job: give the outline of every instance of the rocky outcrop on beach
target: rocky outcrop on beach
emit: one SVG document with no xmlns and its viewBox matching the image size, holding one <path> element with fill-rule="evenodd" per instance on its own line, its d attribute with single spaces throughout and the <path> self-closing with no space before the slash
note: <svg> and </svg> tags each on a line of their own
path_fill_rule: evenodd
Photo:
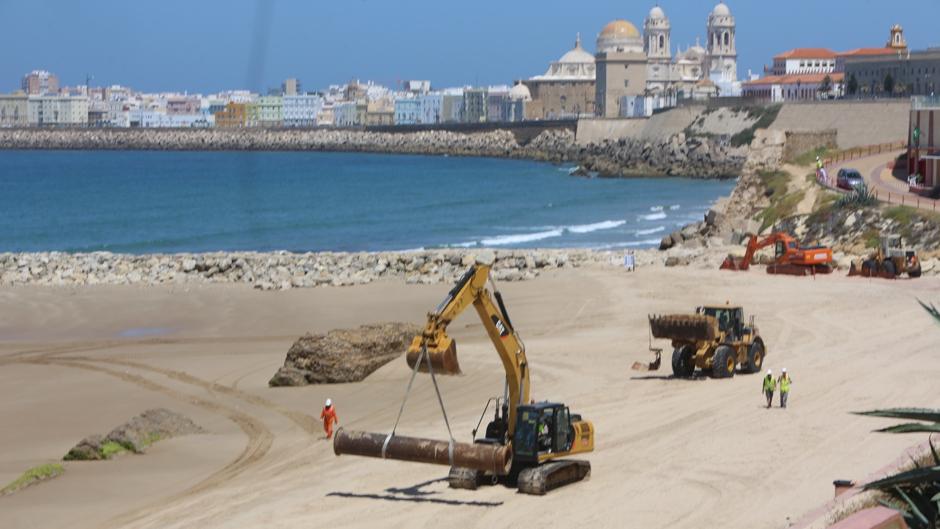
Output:
<svg viewBox="0 0 940 529">
<path fill-rule="evenodd" d="M 205 433 L 204 429 L 195 424 L 192 420 L 176 412 L 162 408 L 158 408 L 146 411 L 114 429 L 106 435 L 92 435 L 82 440 L 65 455 L 64 460 L 93 460 L 108 459 L 121 452 L 143 453 L 149 446 L 158 441 L 184 435 Z"/>
<path fill-rule="evenodd" d="M 67 286 L 106 284 L 138 285 L 217 283 L 240 283 L 264 290 L 282 290 L 307 287 L 360 285 L 383 279 L 394 279 L 412 283 L 430 284 L 455 281 L 480 255 L 489 254 L 494 260 L 492 276 L 499 281 L 518 281 L 532 279 L 547 270 L 576 267 L 589 263 L 610 260 L 610 255 L 586 250 L 441 250 L 363 253 L 220 252 L 196 254 L 155 254 L 137 255 L 102 252 L 75 254 L 57 252 L 0 254 L 0 286 L 29 284 Z"/>
<path fill-rule="evenodd" d="M 589 172 L 596 172 L 601 176 L 684 176 L 696 178 L 733 178 L 740 175 L 748 153 L 747 148 L 734 147 L 707 137 L 688 137 L 682 132 L 667 139 L 658 141 L 644 141 L 628 139 L 606 140 L 598 144 L 589 144 L 571 155 L 571 159 L 579 161 L 581 167 Z"/>
<path fill-rule="evenodd" d="M 403 354 L 414 337 L 422 331 L 422 326 L 408 323 L 384 323 L 372 325 L 364 325 L 354 329 L 341 329 L 314 335 L 308 333 L 296 341 L 288 351 L 284 364 L 268 383 L 271 387 L 334 383 L 359 382 L 379 368 Z"/>
</svg>

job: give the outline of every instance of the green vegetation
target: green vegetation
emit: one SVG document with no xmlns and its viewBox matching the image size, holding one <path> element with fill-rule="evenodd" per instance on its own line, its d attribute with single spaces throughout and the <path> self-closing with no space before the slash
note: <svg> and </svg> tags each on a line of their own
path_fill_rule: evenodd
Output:
<svg viewBox="0 0 940 529">
<path fill-rule="evenodd" d="M 870 190 L 866 184 L 862 182 L 851 192 L 840 197 L 836 203 L 836 207 L 841 208 L 846 208 L 859 209 L 876 205 L 878 202 L 874 192 Z"/>
<path fill-rule="evenodd" d="M 858 92 L 859 88 L 859 84 L 856 77 L 853 72 L 849 77 L 847 83 L 846 90 L 849 95 L 854 95 Z"/>
<path fill-rule="evenodd" d="M 797 206 L 805 196 L 805 191 L 801 190 L 793 193 L 788 193 L 789 174 L 783 171 L 764 171 L 757 173 L 765 188 L 765 196 L 769 198 L 771 204 L 756 217 L 761 223 L 761 231 L 768 227 L 775 225 L 778 221 L 795 213 Z"/>
<path fill-rule="evenodd" d="M 875 228 L 868 228 L 863 234 L 862 236 L 865 242 L 865 247 L 871 249 L 877 249 L 880 245 L 881 232 Z"/>
<path fill-rule="evenodd" d="M 768 128 L 776 119 L 782 105 L 770 105 L 768 106 L 756 106 L 747 108 L 747 118 L 756 120 L 752 126 L 734 135 L 730 139 L 731 146 L 736 146 L 748 145 L 752 142 L 756 130 Z M 735 111 L 741 111 L 741 108 L 736 108 Z"/>
<path fill-rule="evenodd" d="M 117 442 L 113 441 L 106 441 L 101 445 L 100 450 L 100 454 L 103 459 L 111 459 L 114 455 L 130 450 L 129 448 Z"/>
<path fill-rule="evenodd" d="M 799 166 L 810 166 L 815 165 L 816 157 L 825 158 L 832 151 L 827 147 L 821 147 L 810 150 L 798 155 L 791 160 L 792 163 Z M 813 173 L 813 177 L 815 178 L 815 173 Z"/>
<path fill-rule="evenodd" d="M 918 303 L 940 324 L 940 311 L 932 304 L 926 304 L 918 299 Z"/>
<path fill-rule="evenodd" d="M 925 461 L 912 460 L 913 467 L 882 479 L 874 481 L 865 485 L 865 490 L 875 490 L 889 495 L 893 501 L 879 501 L 884 505 L 899 511 L 911 529 L 936 529 L 940 523 L 940 455 L 929 438 L 930 453 Z M 940 433 L 940 410 L 935 410 L 916 408 L 896 408 L 890 409 L 859 412 L 858 415 L 893 418 L 917 421 L 890 426 L 875 431 L 889 433 Z M 938 318 L 938 314 L 932 313 L 933 317 Z M 927 310 L 927 305 L 921 304 Z"/>
<path fill-rule="evenodd" d="M 54 478 L 62 474 L 65 470 L 63 466 L 59 464 L 45 464 L 30 469 L 14 481 L 0 490 L 0 496 L 10 494 L 39 482 Z"/>
</svg>

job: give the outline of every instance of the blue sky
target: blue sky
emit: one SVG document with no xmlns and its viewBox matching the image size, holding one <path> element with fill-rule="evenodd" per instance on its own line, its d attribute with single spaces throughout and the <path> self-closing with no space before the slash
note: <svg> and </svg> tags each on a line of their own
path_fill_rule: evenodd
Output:
<svg viewBox="0 0 940 529">
<path fill-rule="evenodd" d="M 261 89 L 278 86 L 284 77 L 299 77 L 307 90 L 356 79 L 372 79 L 392 86 L 400 79 L 430 79 L 435 87 L 471 84 L 510 84 L 512 80 L 542 73 L 549 63 L 571 47 L 578 31 L 590 51 L 601 27 L 610 20 L 624 17 L 640 27 L 654 1 L 563 0 L 331 0 L 162 0 L 150 2 L 119 0 L 0 0 L 0 92 L 18 88 L 20 76 L 33 69 L 48 69 L 58 74 L 63 84 L 83 84 L 87 72 L 95 77 L 93 84 L 125 84 L 144 91 L 185 90 L 203 93 L 236 88 Z M 901 23 L 912 49 L 940 45 L 935 23 L 940 19 L 940 0 L 827 0 L 730 0 L 728 4 L 736 18 L 740 76 L 769 64 L 773 54 L 795 47 L 818 46 L 839 50 L 884 45 L 891 23 Z M 662 0 L 660 4 L 671 20 L 673 46 L 694 44 L 696 36 L 704 36 L 706 17 L 716 2 L 709 0 Z"/>
</svg>

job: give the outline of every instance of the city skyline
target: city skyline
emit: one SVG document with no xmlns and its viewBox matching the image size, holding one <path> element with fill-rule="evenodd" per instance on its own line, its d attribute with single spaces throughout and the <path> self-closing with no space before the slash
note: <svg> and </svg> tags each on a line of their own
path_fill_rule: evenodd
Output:
<svg viewBox="0 0 940 529">
<path fill-rule="evenodd" d="M 141 90 L 211 93 L 234 88 L 263 92 L 289 77 L 299 78 L 307 91 L 354 79 L 370 79 L 393 87 L 405 79 L 430 79 L 435 87 L 504 84 L 537 74 L 570 47 L 578 32 L 589 42 L 611 19 L 624 18 L 639 27 L 655 2 L 626 4 L 607 0 L 582 3 L 574 14 L 569 5 L 554 0 L 540 4 L 536 13 L 523 6 L 504 6 L 488 0 L 480 0 L 476 10 L 447 10 L 427 0 L 413 0 L 392 5 L 363 1 L 348 5 L 332 4 L 315 6 L 286 0 L 261 4 L 250 0 L 192 5 L 173 0 L 150 6 L 147 17 L 126 15 L 115 0 L 103 0 L 74 4 L 48 0 L 21 4 L 0 3 L 0 18 L 7 20 L 43 20 L 47 33 L 37 38 L 30 24 L 12 25 L 0 35 L 0 42 L 6 49 L 26 51 L 0 55 L 0 70 L 6 72 L 0 91 L 15 91 L 17 79 L 32 69 L 54 70 L 63 86 L 84 84 L 86 75 L 93 75 L 92 85 L 122 84 Z M 884 45 L 890 24 L 902 24 L 911 50 L 932 46 L 928 12 L 940 13 L 940 7 L 929 0 L 908 1 L 902 13 L 892 5 L 871 0 L 838 0 L 822 5 L 799 0 L 772 14 L 766 3 L 729 2 L 738 24 L 739 77 L 745 77 L 748 70 L 761 74 L 773 55 L 794 47 L 817 46 L 839 50 Z M 705 34 L 704 18 L 716 2 L 711 0 L 658 1 L 673 23 L 673 51 L 693 44 Z M 780 28 L 805 28 L 794 33 Z M 31 46 L 16 45 L 29 40 Z"/>
</svg>

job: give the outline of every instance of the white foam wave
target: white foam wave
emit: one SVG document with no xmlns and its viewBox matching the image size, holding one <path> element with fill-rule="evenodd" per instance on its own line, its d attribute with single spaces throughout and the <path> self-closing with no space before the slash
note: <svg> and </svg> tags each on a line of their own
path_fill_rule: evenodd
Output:
<svg viewBox="0 0 940 529">
<path fill-rule="evenodd" d="M 679 205 L 672 205 L 668 208 L 673 211 L 678 210 L 682 207 Z"/>
<path fill-rule="evenodd" d="M 664 207 L 662 206 L 652 206 L 651 208 L 650 206 L 650 211 L 655 212 L 660 212 L 664 210 Z"/>
<path fill-rule="evenodd" d="M 498 236 L 489 238 L 484 238 L 479 243 L 484 246 L 496 246 L 525 243 L 556 237 L 562 236 L 564 229 L 556 229 L 540 232 L 525 234 L 519 234 Z"/>
<path fill-rule="evenodd" d="M 660 226 L 650 229 L 642 230 L 638 230 L 634 233 L 638 236 L 642 236 L 660 232 L 665 231 L 665 226 Z"/>
<path fill-rule="evenodd" d="M 621 226 L 626 223 L 626 220 L 606 220 L 604 221 L 590 224 L 580 225 L 576 225 L 565 228 L 568 232 L 581 234 L 594 232 L 595 231 L 615 228 Z"/>
<path fill-rule="evenodd" d="M 667 217 L 666 213 L 659 211 L 659 212 L 646 215 L 641 215 L 639 218 L 642 220 L 661 220 Z"/>
</svg>

